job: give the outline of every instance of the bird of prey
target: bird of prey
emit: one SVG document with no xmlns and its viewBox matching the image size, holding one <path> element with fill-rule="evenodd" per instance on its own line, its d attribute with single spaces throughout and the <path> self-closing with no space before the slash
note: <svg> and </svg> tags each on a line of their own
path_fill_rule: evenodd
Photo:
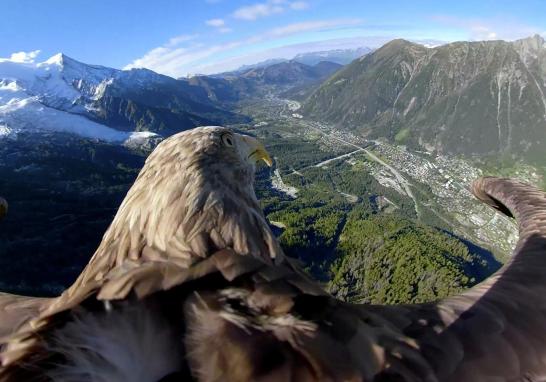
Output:
<svg viewBox="0 0 546 382">
<path fill-rule="evenodd" d="M 262 159 L 270 164 L 272 160 L 257 140 L 222 127 L 206 127 L 184 132 L 163 141 L 148 158 L 93 257 L 76 282 L 58 298 L 42 299 L 0 295 L 0 381 L 140 381 L 144 382 L 169 381 L 471 381 L 475 382 L 546 381 L 546 195 L 538 189 L 511 179 L 481 178 L 473 183 L 473 192 L 479 199 L 518 220 L 520 237 L 509 263 L 484 282 L 459 295 L 431 303 L 387 306 L 350 304 L 335 299 L 306 277 L 283 252 L 271 231 L 257 201 L 252 186 L 256 162 Z"/>
</svg>

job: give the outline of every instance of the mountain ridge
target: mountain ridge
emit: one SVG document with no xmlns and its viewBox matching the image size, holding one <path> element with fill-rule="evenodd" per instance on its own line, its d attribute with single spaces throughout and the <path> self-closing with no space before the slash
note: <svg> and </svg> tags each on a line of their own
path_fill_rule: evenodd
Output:
<svg viewBox="0 0 546 382">
<path fill-rule="evenodd" d="M 44 130 L 70 132 L 90 138 L 97 138 L 109 141 L 125 141 L 135 132 L 152 132 L 165 136 L 203 124 L 220 124 L 230 121 L 246 121 L 244 117 L 223 109 L 208 97 L 205 90 L 184 80 L 178 80 L 144 69 L 119 70 L 98 65 L 88 65 L 60 53 L 41 63 L 17 62 L 9 60 L 0 60 L 0 123 L 3 135 L 14 134 L 21 130 L 30 131 Z"/>
<path fill-rule="evenodd" d="M 275 63 L 267 66 L 251 68 L 241 72 L 229 72 L 212 76 L 194 76 L 188 79 L 190 83 L 205 89 L 209 98 L 222 103 L 234 103 L 244 99 L 264 96 L 271 93 L 282 93 L 292 89 L 303 87 L 312 87 L 319 84 L 342 67 L 342 65 L 326 61 L 322 61 L 312 66 L 291 60 Z"/>
<path fill-rule="evenodd" d="M 546 44 L 539 35 L 516 41 L 457 42 L 431 48 L 400 39 L 391 41 L 379 49 L 351 63 L 326 81 L 308 98 L 303 107 L 303 113 L 346 127 L 357 125 L 360 132 L 372 138 L 383 137 L 432 151 L 470 155 L 506 154 L 534 161 L 539 160 L 546 147 Z"/>
</svg>

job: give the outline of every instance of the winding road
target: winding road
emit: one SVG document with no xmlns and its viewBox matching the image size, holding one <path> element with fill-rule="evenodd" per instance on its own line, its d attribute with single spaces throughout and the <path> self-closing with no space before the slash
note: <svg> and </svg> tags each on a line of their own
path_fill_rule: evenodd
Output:
<svg viewBox="0 0 546 382">
<path fill-rule="evenodd" d="M 369 158 L 383 166 L 389 170 L 397 180 L 404 190 L 408 196 L 412 199 L 414 203 L 414 207 L 418 218 L 422 217 L 421 216 L 421 212 L 416 198 L 410 188 L 410 184 L 402 175 L 399 171 L 384 161 L 367 149 L 363 147 L 335 136 L 327 133 L 320 129 L 310 124 L 306 123 L 307 127 L 308 127 L 322 134 L 323 135 L 336 140 L 350 146 L 357 148 L 358 149 L 348 154 L 353 154 L 362 150 Z M 327 161 L 331 161 L 349 155 L 345 154 Z M 306 122 L 304 121 L 300 120 L 300 122 Z M 321 166 L 315 165 L 319 168 Z M 325 162 L 321 162 L 322 164 Z"/>
</svg>

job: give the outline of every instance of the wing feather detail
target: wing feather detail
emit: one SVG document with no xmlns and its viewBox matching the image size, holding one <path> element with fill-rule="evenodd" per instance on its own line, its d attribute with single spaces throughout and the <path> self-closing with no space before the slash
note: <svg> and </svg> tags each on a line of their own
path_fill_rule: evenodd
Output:
<svg viewBox="0 0 546 382">
<path fill-rule="evenodd" d="M 302 274 L 290 260 L 270 261 L 260 257 L 238 255 L 232 249 L 222 249 L 198 261 L 188 262 L 145 243 L 138 257 L 98 256 L 88 277 L 74 289 L 38 310 L 38 315 L 7 338 L 0 355 L 4 367 L 0 371 L 0 381 L 11 381 L 7 376 L 19 375 L 18 361 L 39 353 L 40 335 L 66 312 L 89 298 L 111 301 L 133 297 L 141 299 L 176 288 L 185 290 L 182 301 L 186 336 L 185 344 L 192 375 L 202 381 L 318 381 L 515 382 L 546 380 L 546 194 L 534 187 L 510 179 L 482 178 L 474 183 L 473 192 L 481 200 L 518 221 L 520 236 L 512 257 L 496 274 L 468 291 L 433 303 L 389 306 L 375 305 L 353 305 L 336 300 Z M 228 214 L 214 216 L 223 224 L 211 226 L 209 238 L 215 237 L 215 242 L 243 247 L 250 251 L 275 248 L 275 239 L 260 230 L 260 215 L 245 214 L 242 225 L 234 226 Z M 208 244 L 196 233 L 190 252 Z M 242 235 L 259 235 L 261 241 L 249 245 Z M 204 224 L 208 223 L 196 216 L 187 222 Z M 189 249 L 178 243 L 172 247 L 182 252 Z"/>
</svg>

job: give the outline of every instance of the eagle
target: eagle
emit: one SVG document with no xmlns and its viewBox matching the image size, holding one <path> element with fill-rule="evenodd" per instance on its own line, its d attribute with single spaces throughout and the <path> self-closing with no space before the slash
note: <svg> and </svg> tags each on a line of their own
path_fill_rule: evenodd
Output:
<svg viewBox="0 0 546 382">
<path fill-rule="evenodd" d="M 486 177 L 476 180 L 471 187 L 477 198 L 519 222 L 519 240 L 510 260 L 491 277 L 461 294 L 429 303 L 397 305 L 350 304 L 336 299 L 307 277 L 284 252 L 270 229 L 253 189 L 255 167 L 261 159 L 271 166 L 272 159 L 258 139 L 218 126 L 196 128 L 167 138 L 151 153 L 87 266 L 72 286 L 56 298 L 40 298 L 0 294 L 0 381 L 158 382 L 179 381 L 436 381 L 546 381 L 546 194 L 534 187 L 512 179 Z"/>
</svg>

